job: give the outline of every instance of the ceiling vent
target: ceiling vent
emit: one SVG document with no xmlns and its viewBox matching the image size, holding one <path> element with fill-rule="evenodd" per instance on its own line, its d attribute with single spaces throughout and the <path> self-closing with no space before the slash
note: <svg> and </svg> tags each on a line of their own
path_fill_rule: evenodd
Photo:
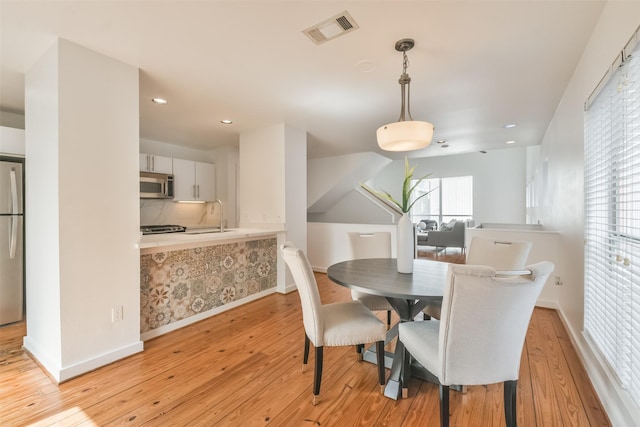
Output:
<svg viewBox="0 0 640 427">
<path fill-rule="evenodd" d="M 355 30 L 359 28 L 358 24 L 354 20 L 347 11 L 345 11 L 330 18 L 303 31 L 314 43 L 321 44 Z"/>
</svg>

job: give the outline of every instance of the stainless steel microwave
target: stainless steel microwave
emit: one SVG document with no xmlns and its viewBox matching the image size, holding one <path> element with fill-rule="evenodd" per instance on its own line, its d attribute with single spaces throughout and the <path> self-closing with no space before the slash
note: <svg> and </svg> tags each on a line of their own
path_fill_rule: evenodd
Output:
<svg viewBox="0 0 640 427">
<path fill-rule="evenodd" d="M 174 199 L 174 176 L 170 174 L 166 174 L 145 172 L 140 172 L 140 180 L 139 184 L 140 192 L 140 198 L 145 199 Z"/>
</svg>

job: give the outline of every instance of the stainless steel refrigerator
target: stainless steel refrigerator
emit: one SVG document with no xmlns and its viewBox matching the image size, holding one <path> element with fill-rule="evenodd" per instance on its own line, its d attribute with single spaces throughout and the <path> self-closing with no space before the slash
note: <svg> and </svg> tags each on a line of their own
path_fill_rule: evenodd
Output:
<svg viewBox="0 0 640 427">
<path fill-rule="evenodd" d="M 23 174 L 23 162 L 19 159 L 0 158 L 0 325 L 11 323 L 23 320 L 24 314 L 24 253 L 23 249 L 24 233 Z"/>
</svg>

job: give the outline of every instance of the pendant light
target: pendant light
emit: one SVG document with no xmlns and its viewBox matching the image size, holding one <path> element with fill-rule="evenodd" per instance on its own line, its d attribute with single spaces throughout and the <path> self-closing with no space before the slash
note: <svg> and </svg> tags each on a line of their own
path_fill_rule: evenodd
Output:
<svg viewBox="0 0 640 427">
<path fill-rule="evenodd" d="M 415 46 L 414 39 L 401 39 L 395 43 L 395 50 L 403 53 L 403 72 L 398 81 L 401 87 L 401 113 L 398 121 L 379 127 L 376 132 L 378 144 L 381 149 L 388 151 L 408 151 L 420 149 L 428 146 L 432 140 L 434 128 L 432 123 L 421 121 L 414 121 L 410 112 L 410 85 L 411 79 L 407 73 L 408 60 L 406 52 Z M 406 107 L 406 117 L 405 114 L 405 105 Z"/>
</svg>

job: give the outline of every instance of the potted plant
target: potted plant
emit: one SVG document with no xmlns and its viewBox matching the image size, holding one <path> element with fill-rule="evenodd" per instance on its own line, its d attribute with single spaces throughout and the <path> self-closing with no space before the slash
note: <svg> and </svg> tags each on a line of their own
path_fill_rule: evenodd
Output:
<svg viewBox="0 0 640 427">
<path fill-rule="evenodd" d="M 413 186 L 411 183 L 416 166 L 411 167 L 405 156 L 405 165 L 404 178 L 402 188 L 402 198 L 401 203 L 397 200 L 388 192 L 384 190 L 380 191 L 375 190 L 363 184 L 360 184 L 364 189 L 395 206 L 403 214 L 398 223 L 397 238 L 397 257 L 398 271 L 402 273 L 412 273 L 413 269 L 414 249 L 414 232 L 413 225 L 409 217 L 409 212 L 416 202 L 429 193 L 428 191 L 411 201 L 411 196 L 413 192 L 422 181 L 432 174 L 427 174 L 417 179 Z"/>
</svg>

